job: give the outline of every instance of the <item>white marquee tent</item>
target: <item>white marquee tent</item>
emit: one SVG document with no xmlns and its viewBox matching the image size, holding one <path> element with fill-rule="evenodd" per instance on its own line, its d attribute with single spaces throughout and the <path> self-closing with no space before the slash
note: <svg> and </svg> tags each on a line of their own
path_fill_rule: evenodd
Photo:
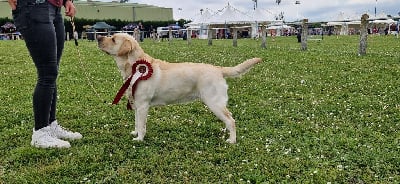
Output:
<svg viewBox="0 0 400 184">
<path fill-rule="evenodd" d="M 211 24 L 245 24 L 253 22 L 251 17 L 248 15 L 243 13 L 237 9 L 233 7 L 228 3 L 229 4 L 220 11 L 222 12 L 221 14 L 217 14 L 214 16 L 209 20 Z"/>
<path fill-rule="evenodd" d="M 340 12 L 336 18 L 334 18 L 334 21 L 327 22 L 327 26 L 331 26 L 335 27 L 340 35 L 347 35 L 351 29 L 359 29 L 359 27 L 361 23 L 361 15 L 355 14 L 345 14 L 344 12 Z M 381 13 L 376 16 L 370 16 L 369 21 L 370 25 L 369 26 L 370 28 L 374 27 L 383 28 L 383 29 L 391 25 L 396 24 L 396 21 L 395 21 L 389 17 L 385 13 Z"/>
<path fill-rule="evenodd" d="M 257 34 L 258 30 L 258 24 L 261 23 L 265 24 L 270 23 L 274 21 L 274 16 L 269 12 L 265 10 L 260 9 L 252 10 L 248 13 L 244 13 L 234 7 L 228 3 L 228 5 L 223 8 L 215 13 L 210 13 L 210 9 L 206 9 L 201 15 L 195 17 L 192 22 L 185 25 L 193 29 L 200 29 L 200 38 L 207 38 L 207 32 L 209 27 L 213 27 L 217 32 L 219 28 L 220 29 L 226 29 L 230 27 L 236 27 L 240 26 L 244 27 L 248 27 L 252 29 L 251 36 L 253 37 Z"/>
<path fill-rule="evenodd" d="M 221 10 L 217 11 L 217 13 L 213 13 L 209 12 L 212 10 L 207 9 L 201 14 L 192 19 L 192 22 L 187 25 L 192 25 L 209 24 L 207 25 L 216 24 L 250 24 L 256 22 L 270 22 L 274 20 L 275 20 L 273 14 L 267 10 L 263 10 L 258 8 L 247 13 L 243 13 L 243 12 L 233 7 L 233 6 L 229 4 Z"/>
<path fill-rule="evenodd" d="M 260 23 L 265 22 L 270 22 L 275 20 L 274 14 L 270 12 L 271 11 L 260 9 L 262 8 L 256 8 L 255 10 L 251 10 L 250 14 L 249 12 L 252 21 L 255 21 Z"/>
<path fill-rule="evenodd" d="M 191 23 L 187 24 L 190 25 L 194 26 L 198 25 L 196 26 L 203 24 L 209 24 L 209 21 L 213 15 L 210 11 L 211 10 L 207 9 L 205 11 L 200 14 L 199 14 L 195 17 L 193 18 Z"/>
</svg>

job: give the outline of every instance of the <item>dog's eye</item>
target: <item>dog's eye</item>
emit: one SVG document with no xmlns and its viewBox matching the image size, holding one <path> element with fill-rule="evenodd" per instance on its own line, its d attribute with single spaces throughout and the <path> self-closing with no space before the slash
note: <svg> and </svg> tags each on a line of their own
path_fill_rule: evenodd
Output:
<svg viewBox="0 0 400 184">
<path fill-rule="evenodd" d="M 112 38 L 112 42 L 115 42 L 115 40 L 116 39 Z"/>
</svg>

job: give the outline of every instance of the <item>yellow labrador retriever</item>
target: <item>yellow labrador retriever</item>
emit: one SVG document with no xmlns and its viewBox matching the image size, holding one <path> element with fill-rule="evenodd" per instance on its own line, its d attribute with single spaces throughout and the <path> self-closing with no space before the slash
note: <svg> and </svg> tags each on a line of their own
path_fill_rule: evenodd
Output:
<svg viewBox="0 0 400 184">
<path fill-rule="evenodd" d="M 114 57 L 116 63 L 124 81 L 126 81 L 132 74 L 132 66 L 137 61 L 144 60 L 151 64 L 153 71 L 151 77 L 146 80 L 141 80 L 137 85 L 134 94 L 132 94 L 131 85 L 125 93 L 126 96 L 135 110 L 135 130 L 131 133 L 136 137 L 134 140 L 142 141 L 146 133 L 146 126 L 148 111 L 150 106 L 162 105 L 187 102 L 199 99 L 222 121 L 224 122 L 229 133 L 228 143 L 236 143 L 236 134 L 235 121 L 226 106 L 228 99 L 227 91 L 228 87 L 224 78 L 229 77 L 237 77 L 251 69 L 253 65 L 261 62 L 261 58 L 256 58 L 250 59 L 234 67 L 223 67 L 200 63 L 171 63 L 156 59 L 146 54 L 133 37 L 124 33 L 118 33 L 108 37 L 98 37 L 98 47 L 103 51 Z"/>
</svg>

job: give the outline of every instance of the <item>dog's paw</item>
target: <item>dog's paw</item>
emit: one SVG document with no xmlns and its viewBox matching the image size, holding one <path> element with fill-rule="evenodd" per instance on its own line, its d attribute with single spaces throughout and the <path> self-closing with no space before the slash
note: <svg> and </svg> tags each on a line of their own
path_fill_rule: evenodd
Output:
<svg viewBox="0 0 400 184">
<path fill-rule="evenodd" d="M 236 140 L 228 139 L 227 138 L 226 142 L 231 144 L 235 144 L 236 142 Z"/>
<path fill-rule="evenodd" d="M 129 134 L 132 134 L 135 138 L 132 139 L 135 141 L 143 141 L 144 140 L 144 136 L 142 135 L 138 135 L 140 134 L 136 131 L 133 131 Z"/>
<path fill-rule="evenodd" d="M 135 137 L 139 136 L 138 135 L 138 132 L 136 131 L 131 131 L 133 132 L 129 133 Z"/>
<path fill-rule="evenodd" d="M 132 139 L 135 141 L 143 141 L 143 138 L 137 137 Z"/>
</svg>

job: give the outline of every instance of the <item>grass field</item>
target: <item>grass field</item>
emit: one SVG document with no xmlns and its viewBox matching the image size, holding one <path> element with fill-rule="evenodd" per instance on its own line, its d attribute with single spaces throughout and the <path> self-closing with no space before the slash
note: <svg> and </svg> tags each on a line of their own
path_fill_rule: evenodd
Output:
<svg viewBox="0 0 400 184">
<path fill-rule="evenodd" d="M 125 109 L 125 98 L 119 105 L 113 106 L 109 104 L 123 82 L 112 58 L 98 50 L 95 42 L 80 41 L 81 63 L 73 42 L 67 42 L 60 70 L 59 81 L 58 120 L 63 126 L 83 134 L 83 140 L 71 141 L 71 149 L 38 149 L 30 146 L 33 123 L 31 98 L 36 79 L 36 72 L 23 41 L 0 41 L 0 103 L 0 183 L 400 183 L 400 39 L 382 36 L 370 37 L 366 57 L 358 57 L 358 36 L 341 37 L 326 37 L 322 42 L 310 41 L 306 52 L 302 52 L 295 37 L 276 38 L 274 42 L 268 40 L 267 49 L 262 49 L 258 40 L 239 40 L 237 48 L 232 47 L 232 40 L 214 40 L 212 47 L 207 45 L 207 40 L 196 40 L 189 46 L 183 41 L 154 43 L 147 39 L 142 45 L 145 51 L 154 57 L 173 62 L 201 62 L 224 66 L 233 66 L 251 57 L 261 57 L 264 61 L 241 78 L 228 79 L 230 100 L 228 106 L 237 122 L 238 143 L 234 145 L 225 144 L 226 134 L 220 130 L 225 126 L 200 102 L 151 108 L 148 119 L 148 131 L 144 142 L 134 142 L 130 133 L 134 128 L 134 114 Z"/>
</svg>

